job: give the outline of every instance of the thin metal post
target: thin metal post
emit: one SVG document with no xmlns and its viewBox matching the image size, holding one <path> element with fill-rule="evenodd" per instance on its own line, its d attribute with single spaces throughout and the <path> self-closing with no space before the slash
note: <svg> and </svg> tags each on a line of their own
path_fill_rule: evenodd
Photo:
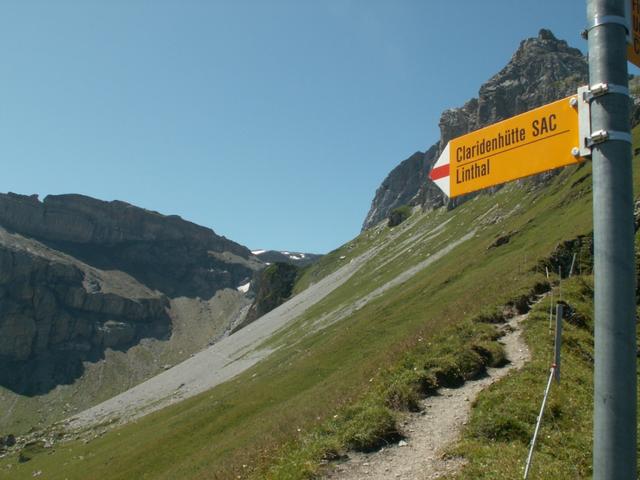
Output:
<svg viewBox="0 0 640 480">
<path fill-rule="evenodd" d="M 571 277 L 573 273 L 575 263 L 577 255 L 577 252 L 574 252 L 570 269 L 568 277 Z"/>
<path fill-rule="evenodd" d="M 554 376 L 554 372 L 555 368 L 552 366 L 546 387 L 539 415 L 538 415 L 533 437 L 532 438 L 525 468 L 524 476 L 524 480 L 528 479 L 528 476 L 532 463 L 533 454 L 535 447 L 539 430 L 543 416 L 544 411 L 552 382 Z"/>
<path fill-rule="evenodd" d="M 555 372 L 555 379 L 558 384 L 560 383 L 561 354 L 562 335 L 563 319 L 563 304 L 557 304 L 556 309 L 556 318 L 555 341 L 555 345 L 554 362 L 553 364 Z"/>
<path fill-rule="evenodd" d="M 591 103 L 591 132 L 609 132 L 602 142 L 592 146 L 593 176 L 594 254 L 595 360 L 594 383 L 594 433 L 593 476 L 594 480 L 636 479 L 636 354 L 634 237 L 633 224 L 631 145 L 626 139 L 630 131 L 628 96 L 621 93 L 619 87 L 628 87 L 625 26 L 618 20 L 625 15 L 625 0 L 587 0 L 589 69 L 590 85 L 607 84 L 618 87 L 618 92 L 610 92 L 593 99 Z M 602 136 L 595 136 L 594 140 L 603 140 Z"/>
<path fill-rule="evenodd" d="M 562 267 L 563 266 L 559 265 L 558 270 L 558 274 L 559 278 L 558 283 L 558 301 L 561 301 L 562 299 Z"/>
<path fill-rule="evenodd" d="M 549 315 L 549 333 L 553 332 L 552 331 L 553 313 L 554 295 L 553 290 L 552 288 L 550 296 Z"/>
</svg>

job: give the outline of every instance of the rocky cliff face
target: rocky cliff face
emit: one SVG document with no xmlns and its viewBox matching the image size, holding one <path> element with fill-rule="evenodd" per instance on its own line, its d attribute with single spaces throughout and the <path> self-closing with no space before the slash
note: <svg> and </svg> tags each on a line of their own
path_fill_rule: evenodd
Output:
<svg viewBox="0 0 640 480">
<path fill-rule="evenodd" d="M 212 230 L 184 220 L 177 216 L 166 216 L 119 201 L 107 202 L 80 195 L 67 195 L 47 196 L 42 203 L 37 197 L 12 194 L 0 194 L 0 225 L 10 230 L 35 239 L 98 268 L 124 271 L 151 288 L 173 297 L 182 296 L 210 298 L 221 288 L 233 288 L 252 276 L 255 261 L 247 248 L 215 234 Z"/>
<path fill-rule="evenodd" d="M 578 49 L 569 47 L 566 41 L 557 39 L 550 31 L 542 29 L 536 38 L 524 39 L 508 64 L 480 88 L 478 97 L 470 100 L 461 107 L 443 111 L 440 120 L 440 140 L 424 154 L 417 153 L 394 169 L 383 182 L 377 192 L 363 226 L 363 230 L 371 227 L 386 217 L 393 208 L 403 204 L 421 205 L 426 209 L 437 208 L 448 201 L 433 184 L 425 178 L 449 140 L 458 136 L 575 93 L 577 87 L 587 83 L 588 67 L 586 59 Z"/>
<path fill-rule="evenodd" d="M 105 274 L 64 256 L 49 251 L 45 246 L 0 228 L 0 384 L 20 393 L 32 395 L 48 391 L 58 384 L 70 382 L 82 373 L 82 360 L 99 360 L 106 348 L 125 349 L 146 337 L 165 338 L 171 333 L 171 323 L 167 313 L 168 299 L 163 295 L 153 292 L 122 274 Z M 127 293 L 118 291 L 121 283 L 125 283 L 132 289 Z"/>
<path fill-rule="evenodd" d="M 429 168 L 437 159 L 436 154 L 439 149 L 437 143 L 426 152 L 416 152 L 393 169 L 377 190 L 371 206 L 363 225 L 363 230 L 372 226 L 387 218 L 391 210 L 401 205 L 409 204 L 420 188 L 426 181 Z"/>
<path fill-rule="evenodd" d="M 212 230 L 187 222 L 176 216 L 166 216 L 121 202 L 106 202 L 79 195 L 48 196 L 41 203 L 36 196 L 0 194 L 0 385 L 20 394 L 33 395 L 46 393 L 57 385 L 70 383 L 83 374 L 83 362 L 102 360 L 106 349 L 125 351 L 143 339 L 168 339 L 172 332 L 172 298 L 183 297 L 197 302 L 209 300 L 223 289 L 235 290 L 238 285 L 248 282 L 263 265 L 245 247 L 215 234 Z"/>
</svg>

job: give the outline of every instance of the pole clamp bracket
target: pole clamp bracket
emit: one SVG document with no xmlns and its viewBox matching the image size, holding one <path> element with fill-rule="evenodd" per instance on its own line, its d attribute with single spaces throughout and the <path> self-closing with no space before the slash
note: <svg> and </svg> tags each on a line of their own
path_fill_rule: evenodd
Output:
<svg viewBox="0 0 640 480">
<path fill-rule="evenodd" d="M 617 24 L 623 26 L 628 34 L 630 33 L 629 20 L 623 16 L 613 15 L 605 15 L 601 16 L 595 16 L 590 24 L 588 24 L 585 32 L 588 37 L 588 32 L 597 27 L 602 25 L 609 24 Z"/>
<path fill-rule="evenodd" d="M 583 86 L 578 88 L 577 97 L 578 120 L 579 136 L 579 146 L 572 151 L 572 154 L 583 157 L 590 157 L 592 152 L 592 147 L 607 141 L 623 141 L 632 144 L 632 137 L 630 132 L 610 130 L 602 130 L 592 131 L 591 120 L 591 101 L 603 95 L 612 93 L 628 95 L 628 88 L 613 84 L 602 83 L 591 86 Z"/>
<path fill-rule="evenodd" d="M 589 86 L 586 90 L 585 89 L 582 93 L 584 100 L 590 103 L 594 99 L 600 97 L 607 94 L 618 94 L 622 95 L 629 96 L 629 89 L 625 86 L 607 83 L 600 83 Z"/>
<path fill-rule="evenodd" d="M 590 147 L 603 143 L 607 141 L 623 141 L 632 144 L 632 137 L 630 133 L 626 132 L 610 130 L 599 130 L 592 133 L 590 137 L 587 138 L 587 146 Z"/>
<path fill-rule="evenodd" d="M 582 157 L 590 157 L 592 153 L 589 143 L 591 135 L 591 105 L 587 97 L 590 93 L 590 87 L 586 85 L 578 88 L 577 94 L 579 134 L 579 142 L 580 142 L 577 154 Z"/>
</svg>

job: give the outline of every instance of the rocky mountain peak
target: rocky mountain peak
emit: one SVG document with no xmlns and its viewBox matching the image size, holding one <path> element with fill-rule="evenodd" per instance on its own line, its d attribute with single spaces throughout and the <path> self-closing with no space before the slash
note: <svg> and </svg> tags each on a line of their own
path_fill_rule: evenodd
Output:
<svg viewBox="0 0 640 480">
<path fill-rule="evenodd" d="M 546 40 L 557 41 L 556 37 L 554 35 L 550 30 L 546 29 L 542 29 L 539 31 L 538 38 L 540 40 Z"/>
<path fill-rule="evenodd" d="M 377 191 L 363 226 L 363 230 L 373 226 L 388 216 L 391 210 L 403 204 L 422 205 L 424 209 L 436 208 L 449 201 L 432 183 L 426 180 L 429 171 L 448 142 L 453 138 L 524 112 L 574 93 L 578 86 L 587 83 L 588 67 L 586 59 L 579 49 L 570 47 L 566 41 L 557 39 L 549 29 L 541 29 L 537 37 L 523 40 L 507 65 L 480 87 L 478 97 L 470 99 L 461 107 L 445 110 L 441 115 L 439 123 L 440 139 L 417 160 L 419 154 L 415 154 L 391 171 Z M 412 169 L 402 166 L 411 160 Z"/>
<path fill-rule="evenodd" d="M 502 120 L 574 93 L 579 85 L 587 82 L 588 70 L 587 62 L 580 50 L 570 47 L 566 41 L 557 39 L 550 30 L 542 29 L 537 37 L 523 40 L 507 65 L 480 87 L 478 98 L 471 99 L 463 107 L 444 112 L 440 120 L 441 136 L 441 144 L 445 145 L 451 138 Z"/>
</svg>

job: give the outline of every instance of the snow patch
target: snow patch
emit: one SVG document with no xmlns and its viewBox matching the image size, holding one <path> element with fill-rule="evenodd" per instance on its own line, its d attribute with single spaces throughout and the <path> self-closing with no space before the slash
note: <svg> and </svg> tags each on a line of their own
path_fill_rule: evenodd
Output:
<svg viewBox="0 0 640 480">
<path fill-rule="evenodd" d="M 237 287 L 237 290 L 243 293 L 247 293 L 250 287 L 250 282 L 248 282 L 244 284 Z"/>
<path fill-rule="evenodd" d="M 254 255 L 260 255 L 266 252 L 266 250 L 255 250 L 250 252 Z"/>
</svg>

